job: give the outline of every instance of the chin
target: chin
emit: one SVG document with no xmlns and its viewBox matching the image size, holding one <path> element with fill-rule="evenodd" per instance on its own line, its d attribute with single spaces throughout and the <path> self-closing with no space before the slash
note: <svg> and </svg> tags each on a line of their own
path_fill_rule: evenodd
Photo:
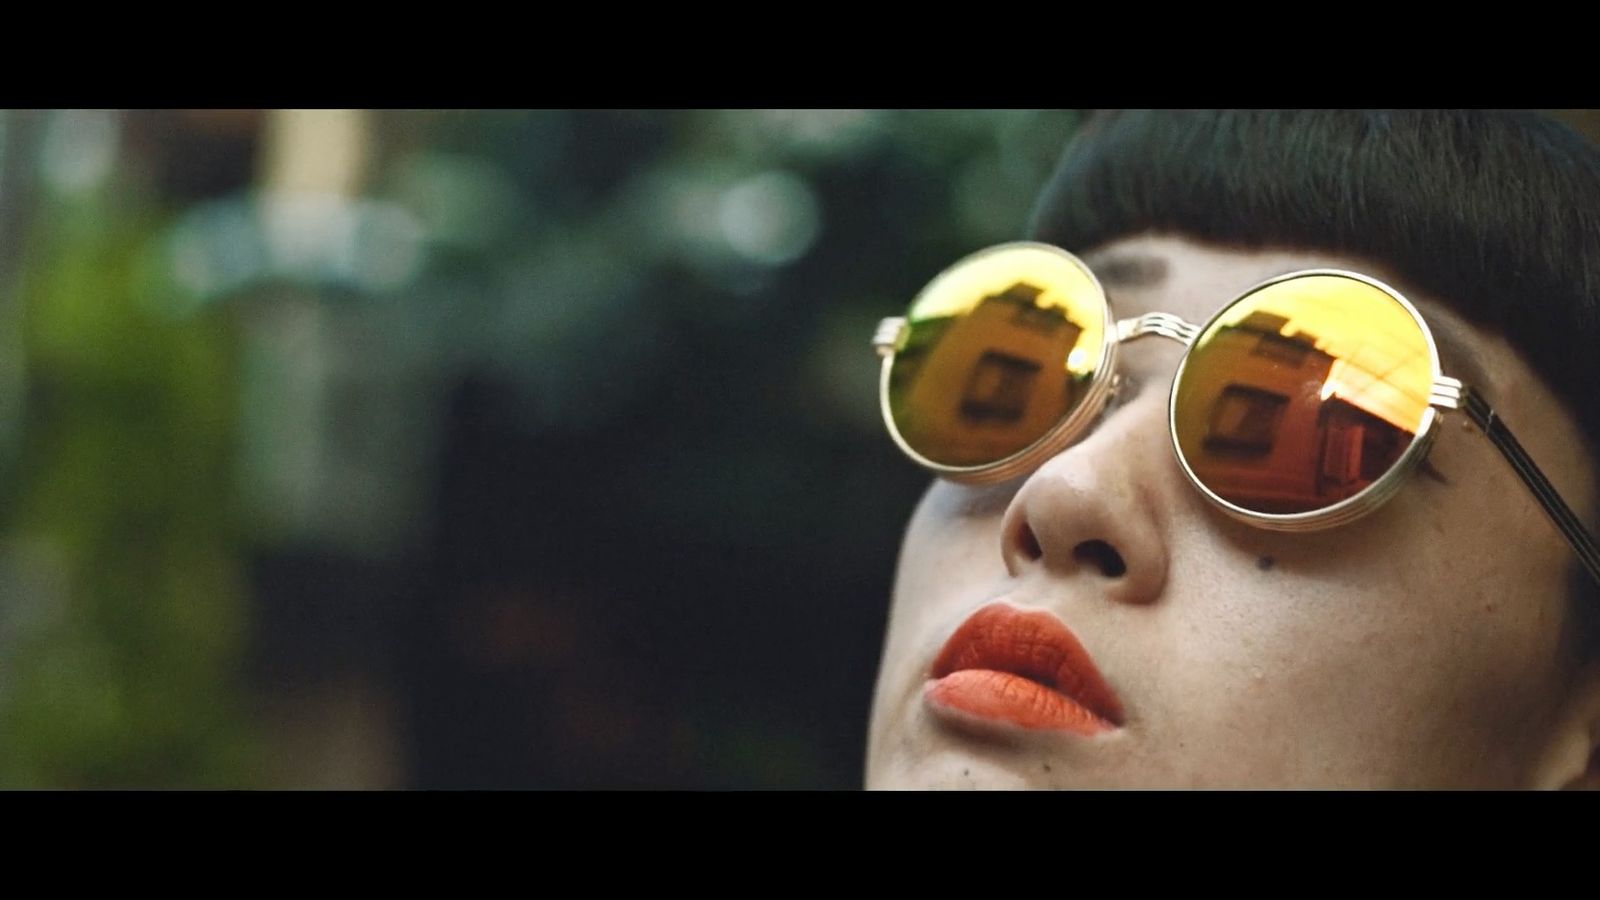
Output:
<svg viewBox="0 0 1600 900">
<path fill-rule="evenodd" d="M 1002 761 L 973 756 L 954 748 L 928 750 L 914 756 L 869 761 L 865 785 L 867 790 L 1020 790 L 1057 788 L 1067 786 L 1060 783 L 1061 766 L 1053 765 L 1047 761 L 1018 759 Z"/>
</svg>

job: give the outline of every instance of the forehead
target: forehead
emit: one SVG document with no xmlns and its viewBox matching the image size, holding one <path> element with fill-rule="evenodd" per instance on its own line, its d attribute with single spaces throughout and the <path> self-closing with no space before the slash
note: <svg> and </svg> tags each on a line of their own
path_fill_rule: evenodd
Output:
<svg viewBox="0 0 1600 900">
<path fill-rule="evenodd" d="M 1122 318 L 1158 311 L 1176 314 L 1197 325 L 1208 321 L 1219 309 L 1256 284 L 1278 276 L 1307 269 L 1336 268 L 1368 275 L 1392 285 L 1419 310 L 1434 336 L 1444 373 L 1493 392 L 1501 383 L 1485 360 L 1483 338 L 1438 299 L 1404 288 L 1380 265 L 1340 254 L 1291 250 L 1245 250 L 1201 244 L 1183 238 L 1145 235 L 1118 240 L 1086 252 L 1081 257 L 1105 287 L 1117 317 Z"/>
</svg>

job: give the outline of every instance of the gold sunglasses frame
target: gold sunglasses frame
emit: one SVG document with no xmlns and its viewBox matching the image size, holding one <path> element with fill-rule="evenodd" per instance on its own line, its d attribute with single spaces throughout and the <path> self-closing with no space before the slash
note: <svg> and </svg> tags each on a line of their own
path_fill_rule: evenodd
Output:
<svg viewBox="0 0 1600 900">
<path fill-rule="evenodd" d="M 1128 319 L 1115 319 L 1107 293 L 1091 269 L 1074 255 L 1056 246 L 1035 242 L 1014 242 L 991 247 L 964 258 L 931 281 L 929 287 L 940 282 L 946 274 L 988 255 L 1019 248 L 1049 251 L 1071 262 L 1086 275 L 1099 297 L 1103 326 L 1100 357 L 1085 396 L 1062 421 L 1026 448 L 993 463 L 962 467 L 940 464 L 921 455 L 906 442 L 894 421 L 889 400 L 890 377 L 895 355 L 909 334 L 907 317 L 885 317 L 875 332 L 873 344 L 882 359 L 879 390 L 881 414 L 892 438 L 904 453 L 920 465 L 951 481 L 977 485 L 999 483 L 1034 469 L 1081 438 L 1104 413 L 1117 387 L 1116 358 L 1119 345 L 1152 335 L 1182 342 L 1187 350 L 1174 375 L 1167 402 L 1169 439 L 1178 462 L 1189 482 L 1215 506 L 1233 518 L 1264 529 L 1288 532 L 1323 530 L 1351 522 L 1371 513 L 1394 496 L 1425 458 L 1439 432 L 1441 414 L 1458 409 L 1492 441 L 1530 491 L 1596 581 L 1600 583 L 1600 553 L 1593 538 L 1483 398 L 1459 380 L 1443 374 L 1434 334 L 1414 305 L 1399 290 L 1372 277 L 1348 270 L 1323 268 L 1296 271 L 1258 282 L 1224 304 L 1199 327 L 1169 313 L 1151 313 Z M 1205 485 L 1193 471 L 1179 446 L 1176 427 L 1177 395 L 1194 340 L 1238 303 L 1273 284 L 1314 275 L 1346 277 L 1372 286 L 1400 305 L 1418 326 L 1428 347 L 1431 382 L 1429 403 L 1408 447 L 1390 469 L 1357 494 L 1322 509 L 1292 514 L 1260 513 L 1229 502 Z"/>
</svg>

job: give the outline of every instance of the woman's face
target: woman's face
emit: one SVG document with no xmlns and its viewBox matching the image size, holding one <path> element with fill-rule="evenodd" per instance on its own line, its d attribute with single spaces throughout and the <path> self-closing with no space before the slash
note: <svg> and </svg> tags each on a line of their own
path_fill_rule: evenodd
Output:
<svg viewBox="0 0 1600 900">
<path fill-rule="evenodd" d="M 901 555 L 872 717 L 867 770 L 868 787 L 1559 786 L 1583 775 L 1594 714 L 1592 692 L 1569 689 L 1576 671 L 1564 640 L 1571 551 L 1497 450 L 1458 413 L 1446 416 L 1428 463 L 1392 500 L 1364 520 L 1306 535 L 1265 531 L 1230 519 L 1207 503 L 1183 476 L 1167 435 L 1167 398 L 1182 346 L 1151 338 L 1122 346 L 1117 364 L 1124 381 L 1117 404 L 1084 439 L 1018 480 L 986 488 L 935 481 L 911 518 Z M 1219 249 L 1178 239 L 1146 236 L 1112 243 L 1084 257 L 1106 286 L 1118 318 L 1163 310 L 1199 324 L 1247 287 L 1274 275 L 1314 267 L 1342 267 L 1395 282 L 1382 269 L 1337 256 Z M 1408 291 L 1439 339 L 1445 373 L 1480 388 L 1572 507 L 1593 508 L 1594 485 L 1576 426 L 1522 361 L 1499 339 L 1468 327 L 1427 296 Z M 1025 682 L 1041 677 L 1030 666 L 1062 671 L 1065 679 L 1102 679 L 1108 695 L 1075 705 Z M 934 681 L 965 664 L 1021 673 L 1002 687 Z M 1063 662 L 1074 639 L 1089 659 Z M 1083 705 L 1116 722 L 1084 717 Z"/>
</svg>

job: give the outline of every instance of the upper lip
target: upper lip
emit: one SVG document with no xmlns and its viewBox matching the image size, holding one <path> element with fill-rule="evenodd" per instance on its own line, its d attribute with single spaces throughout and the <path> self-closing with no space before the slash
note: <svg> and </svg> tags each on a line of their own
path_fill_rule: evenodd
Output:
<svg viewBox="0 0 1600 900">
<path fill-rule="evenodd" d="M 977 610 L 957 628 L 933 662 L 931 677 L 937 680 L 957 671 L 979 669 L 1009 672 L 1039 683 L 1066 696 L 1112 724 L 1121 725 L 1124 717 L 1120 701 L 1104 680 L 1087 651 L 1063 621 L 1043 610 L 1024 610 L 1004 602 L 993 602 Z"/>
</svg>

